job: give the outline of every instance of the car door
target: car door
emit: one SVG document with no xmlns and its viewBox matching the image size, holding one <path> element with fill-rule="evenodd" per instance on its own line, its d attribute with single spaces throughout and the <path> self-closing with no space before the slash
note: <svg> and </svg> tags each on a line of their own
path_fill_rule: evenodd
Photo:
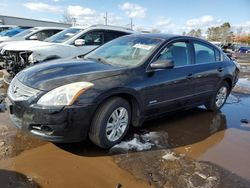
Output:
<svg viewBox="0 0 250 188">
<path fill-rule="evenodd" d="M 151 70 L 148 67 L 146 79 L 147 84 L 145 101 L 147 108 L 147 115 L 169 111 L 173 111 L 179 108 L 183 108 L 189 102 L 189 98 L 193 95 L 193 92 L 195 88 L 191 87 L 193 84 L 192 76 L 194 72 L 193 71 L 193 60 L 192 62 L 190 43 L 188 40 L 179 40 L 173 42 L 169 44 L 156 56 L 152 62 L 159 60 L 172 60 L 174 63 L 174 68 L 169 69 Z"/>
<path fill-rule="evenodd" d="M 79 39 L 83 39 L 85 42 L 85 44 L 81 46 L 76 46 L 76 50 L 81 54 L 87 53 L 92 50 L 98 47 L 103 44 L 104 44 L 104 35 L 105 31 L 103 30 L 93 30 L 84 34 L 75 40 Z"/>
<path fill-rule="evenodd" d="M 220 80 L 220 76 L 223 72 L 223 70 L 220 51 L 212 46 L 206 43 L 198 41 L 193 41 L 194 56 L 195 62 L 195 73 L 193 79 L 195 85 L 196 90 L 196 94 L 195 96 L 197 100 L 201 99 L 202 98 L 210 96 L 214 91 L 217 85 Z"/>
</svg>

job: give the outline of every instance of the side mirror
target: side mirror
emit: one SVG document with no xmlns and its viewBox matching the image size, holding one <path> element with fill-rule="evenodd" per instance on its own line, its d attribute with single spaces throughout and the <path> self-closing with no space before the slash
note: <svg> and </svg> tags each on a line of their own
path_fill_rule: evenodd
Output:
<svg viewBox="0 0 250 188">
<path fill-rule="evenodd" d="M 85 40 L 83 39 L 77 39 L 76 41 L 75 39 L 74 45 L 77 46 L 83 46 L 85 44 Z"/>
<path fill-rule="evenodd" d="M 30 35 L 29 40 L 38 40 L 38 37 L 35 35 L 31 36 Z"/>
<path fill-rule="evenodd" d="M 174 62 L 171 60 L 158 60 L 150 64 L 150 67 L 153 69 L 170 69 L 174 68 Z"/>
</svg>

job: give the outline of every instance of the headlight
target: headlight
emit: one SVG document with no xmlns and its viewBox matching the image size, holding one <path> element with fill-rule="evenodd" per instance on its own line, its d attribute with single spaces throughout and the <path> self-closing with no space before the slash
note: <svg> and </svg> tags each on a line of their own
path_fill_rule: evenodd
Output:
<svg viewBox="0 0 250 188">
<path fill-rule="evenodd" d="M 36 57 L 35 59 L 33 52 L 28 58 L 29 63 L 33 64 L 34 63 L 36 62 Z"/>
<path fill-rule="evenodd" d="M 91 87 L 92 87 L 95 85 L 89 82 L 75 82 L 77 83 L 73 83 L 62 86 L 54 89 L 50 91 L 41 97 L 37 103 L 37 104 L 45 106 L 65 106 L 72 105 L 77 98 L 84 92 Z"/>
</svg>

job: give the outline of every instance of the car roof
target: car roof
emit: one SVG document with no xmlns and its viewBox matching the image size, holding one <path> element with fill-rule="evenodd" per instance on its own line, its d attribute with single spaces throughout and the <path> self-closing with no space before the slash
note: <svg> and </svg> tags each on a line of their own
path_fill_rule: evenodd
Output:
<svg viewBox="0 0 250 188">
<path fill-rule="evenodd" d="M 33 30 L 32 29 L 38 30 L 49 29 L 55 29 L 62 30 L 66 28 L 60 27 L 34 27 L 29 29 Z"/>
<path fill-rule="evenodd" d="M 82 26 L 74 26 L 70 28 L 74 28 L 86 30 L 87 28 L 87 30 L 98 29 L 103 29 L 118 31 L 130 33 L 135 33 L 135 31 L 134 31 L 129 28 L 118 26 L 107 25 L 97 24 L 98 25 Z"/>
<path fill-rule="evenodd" d="M 0 25 L 0 27 L 18 27 L 15 25 Z"/>
<path fill-rule="evenodd" d="M 183 37 L 180 35 L 169 34 L 159 33 L 137 33 L 139 34 L 135 34 L 132 36 L 138 37 L 153 38 L 158 39 L 167 40 L 178 37 Z"/>
<path fill-rule="evenodd" d="M 173 34 L 157 33 L 136 33 L 138 34 L 134 34 L 131 36 L 139 37 L 152 38 L 165 40 L 165 41 L 173 39 L 178 39 L 178 38 L 182 39 L 193 40 L 202 42 L 207 43 L 214 46 L 216 46 L 207 41 L 200 38 L 189 36 L 177 35 Z"/>
<path fill-rule="evenodd" d="M 132 29 L 120 26 L 107 25 L 103 25 L 99 24 L 100 25 L 92 25 L 89 27 L 87 28 L 96 29 L 105 29 L 119 31 L 123 32 L 134 33 L 134 31 Z"/>
</svg>

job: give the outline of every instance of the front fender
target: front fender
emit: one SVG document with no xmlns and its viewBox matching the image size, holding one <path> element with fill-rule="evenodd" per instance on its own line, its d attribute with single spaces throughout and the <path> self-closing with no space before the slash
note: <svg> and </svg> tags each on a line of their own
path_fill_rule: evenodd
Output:
<svg viewBox="0 0 250 188">
<path fill-rule="evenodd" d="M 106 99 L 111 97 L 114 96 L 120 96 L 124 95 L 125 97 L 125 95 L 133 97 L 138 103 L 140 107 L 141 108 L 142 108 L 142 104 L 143 104 L 140 97 L 139 96 L 139 95 L 136 90 L 131 89 L 129 88 L 123 87 L 119 87 L 117 88 L 113 88 L 104 92 L 105 93 L 101 93 L 94 101 L 94 103 L 99 104 L 106 100 Z"/>
</svg>

